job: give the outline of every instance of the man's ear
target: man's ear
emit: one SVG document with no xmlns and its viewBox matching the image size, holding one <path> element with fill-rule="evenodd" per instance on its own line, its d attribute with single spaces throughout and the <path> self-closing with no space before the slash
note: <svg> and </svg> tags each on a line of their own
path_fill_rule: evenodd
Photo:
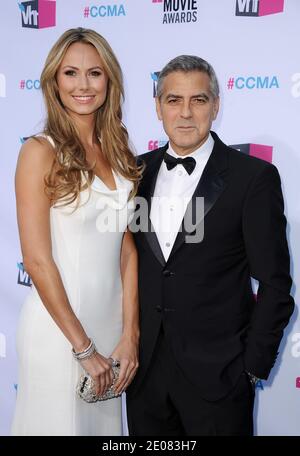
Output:
<svg viewBox="0 0 300 456">
<path fill-rule="evenodd" d="M 156 109 L 157 115 L 159 120 L 162 120 L 162 116 L 161 109 L 160 99 L 157 97 L 155 97 Z"/>
<path fill-rule="evenodd" d="M 214 100 L 213 115 L 213 120 L 215 120 L 218 114 L 220 105 L 220 98 L 218 97 Z"/>
</svg>

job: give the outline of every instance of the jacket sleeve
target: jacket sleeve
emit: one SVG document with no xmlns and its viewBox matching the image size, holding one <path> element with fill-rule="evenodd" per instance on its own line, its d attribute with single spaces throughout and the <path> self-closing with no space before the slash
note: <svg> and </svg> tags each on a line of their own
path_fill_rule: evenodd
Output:
<svg viewBox="0 0 300 456">
<path fill-rule="evenodd" d="M 266 379 L 276 360 L 278 348 L 283 335 L 283 331 L 287 324 L 294 308 L 294 301 L 290 294 L 292 281 L 290 275 L 290 261 L 286 235 L 286 219 L 284 215 L 284 206 L 280 178 L 277 170 L 274 165 L 266 164 L 255 177 L 248 191 L 245 201 L 243 213 L 243 232 L 246 251 L 250 268 L 250 275 L 259 282 L 257 298 L 247 335 L 246 348 L 244 358 L 245 369 L 260 378 Z"/>
</svg>

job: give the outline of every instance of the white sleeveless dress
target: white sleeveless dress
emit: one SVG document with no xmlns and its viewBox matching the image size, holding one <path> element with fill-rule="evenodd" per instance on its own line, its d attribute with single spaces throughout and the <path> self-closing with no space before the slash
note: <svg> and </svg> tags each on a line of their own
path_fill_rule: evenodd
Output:
<svg viewBox="0 0 300 456">
<path fill-rule="evenodd" d="M 51 233 L 53 256 L 62 278 L 71 305 L 89 337 L 93 339 L 99 352 L 108 358 L 120 339 L 122 328 L 122 288 L 120 272 L 120 253 L 122 238 L 133 212 L 133 203 L 128 201 L 129 194 L 132 189 L 132 183 L 113 172 L 117 190 L 110 190 L 96 175 L 90 191 L 86 190 L 80 193 L 81 206 L 74 211 L 75 205 L 50 209 Z M 19 361 L 19 376 L 16 407 L 12 427 L 12 435 L 60 435 L 105 436 L 122 435 L 122 420 L 121 397 L 101 402 L 87 403 L 76 396 L 75 390 L 78 379 L 82 372 L 80 364 L 73 359 L 70 344 L 45 308 L 34 286 L 22 307 L 17 334 L 17 349 Z"/>
</svg>

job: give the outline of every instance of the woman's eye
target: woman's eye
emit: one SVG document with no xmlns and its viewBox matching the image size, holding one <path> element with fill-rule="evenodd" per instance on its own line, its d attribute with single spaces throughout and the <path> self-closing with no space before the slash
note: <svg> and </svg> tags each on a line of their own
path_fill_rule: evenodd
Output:
<svg viewBox="0 0 300 456">
<path fill-rule="evenodd" d="M 73 70 L 67 70 L 65 73 L 65 75 L 70 76 L 74 76 L 75 75 L 75 71 Z"/>
<path fill-rule="evenodd" d="M 99 71 L 92 71 L 91 74 L 93 77 L 99 77 L 102 73 Z"/>
</svg>

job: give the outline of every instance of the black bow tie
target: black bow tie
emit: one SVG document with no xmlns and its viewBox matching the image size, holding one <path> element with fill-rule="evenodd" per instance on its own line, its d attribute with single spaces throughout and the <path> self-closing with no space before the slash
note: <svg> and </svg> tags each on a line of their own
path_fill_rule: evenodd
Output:
<svg viewBox="0 0 300 456">
<path fill-rule="evenodd" d="M 189 175 L 194 171 L 196 164 L 196 160 L 192 157 L 180 158 L 176 158 L 172 156 L 165 152 L 164 156 L 164 160 L 166 164 L 168 170 L 170 170 L 177 166 L 178 164 L 182 164 Z"/>
</svg>

